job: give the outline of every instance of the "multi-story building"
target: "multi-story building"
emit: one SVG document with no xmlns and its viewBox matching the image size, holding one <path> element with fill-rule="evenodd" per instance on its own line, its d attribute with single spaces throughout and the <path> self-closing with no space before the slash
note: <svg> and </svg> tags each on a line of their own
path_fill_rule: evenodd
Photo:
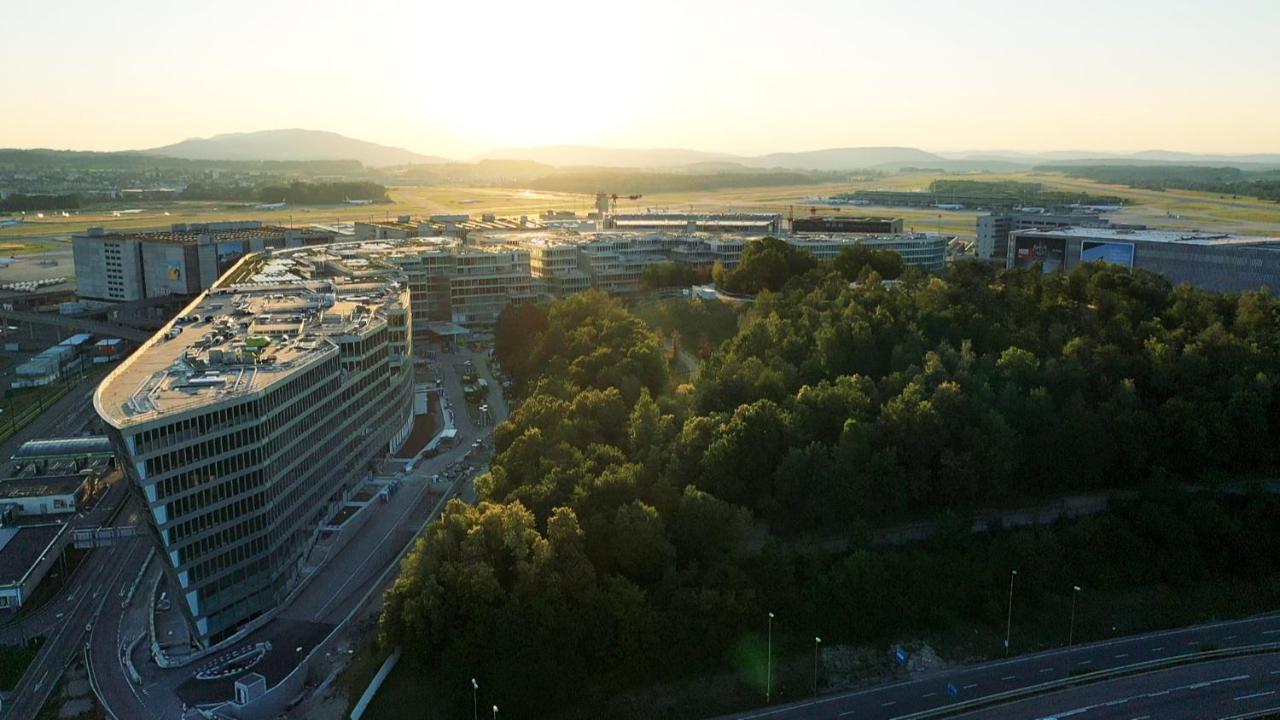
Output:
<svg viewBox="0 0 1280 720">
<path fill-rule="evenodd" d="M 767 235 L 781 234 L 783 222 L 781 214 L 775 213 L 642 213 L 620 214 L 615 213 L 607 217 L 606 228 L 634 232 L 646 231 L 695 233 L 702 232 L 735 233 Z"/>
<path fill-rule="evenodd" d="M 831 234 L 848 233 L 871 234 L 888 234 L 901 233 L 903 229 L 903 218 L 873 217 L 812 216 L 795 218 L 791 222 L 792 233 L 812 233 Z"/>
<path fill-rule="evenodd" d="M 73 237 L 73 256 L 79 297 L 90 301 L 125 302 L 171 295 L 194 295 L 211 286 L 217 278 L 246 254 L 270 248 L 301 247 L 332 242 L 335 234 L 315 228 L 287 228 L 263 225 L 256 221 L 196 224 L 175 224 L 168 230 L 128 232 L 109 232 L 101 228 L 90 228 L 87 233 Z"/>
<path fill-rule="evenodd" d="M 1043 271 L 1070 270 L 1085 262 L 1106 262 L 1160 273 L 1176 284 L 1186 283 L 1212 291 L 1237 292 L 1267 288 L 1280 289 L 1280 238 L 1222 234 L 1211 234 L 1165 230 L 1143 230 L 1073 227 L 1064 229 L 1015 231 L 1011 235 L 1007 268 L 1040 266 Z"/>
<path fill-rule="evenodd" d="M 354 222 L 354 240 L 401 240 L 434 234 L 431 230 L 429 223 L 421 223 L 413 222 L 410 216 L 400 216 L 395 220 L 360 222 Z"/>
<path fill-rule="evenodd" d="M 133 491 L 146 506 L 145 519 L 176 603 L 190 623 L 194 640 L 206 647 L 230 638 L 273 615 L 302 581 L 321 526 L 332 519 L 379 458 L 402 443 L 413 426 L 412 307 L 401 270 L 376 258 L 341 253 L 347 244 L 248 255 L 105 378 L 95 392 L 94 403 Z"/>
<path fill-rule="evenodd" d="M 404 273 L 411 295 L 415 316 L 429 321 L 444 321 L 475 327 L 492 327 L 505 305 L 533 302 L 539 297 L 531 271 L 530 249 L 519 246 L 491 243 L 474 245 L 447 238 L 417 238 L 403 242 L 386 244 L 382 248 L 361 250 L 397 267 Z M 428 331 L 423 323 L 419 328 L 420 338 Z"/>
<path fill-rule="evenodd" d="M 979 259 L 1004 262 L 1007 256 L 1010 233 L 1015 231 L 1057 229 L 1075 226 L 1097 228 L 1120 227 L 1131 229 L 1145 229 L 1140 225 L 1116 225 L 1106 218 L 1090 213 L 1052 213 L 1008 212 L 977 216 L 977 230 L 976 254 Z"/>
<path fill-rule="evenodd" d="M 580 267 L 580 252 L 577 244 L 566 239 L 550 236 L 539 236 L 530 238 L 521 243 L 530 252 L 531 272 L 540 294 L 554 298 L 559 298 L 589 289 L 591 285 L 591 276 Z"/>
<path fill-rule="evenodd" d="M 808 251 L 818 260 L 832 260 L 844 249 L 852 245 L 861 245 L 877 250 L 893 251 L 901 255 L 906 266 L 933 272 L 942 270 L 945 266 L 948 246 L 954 240 L 954 236 L 936 233 L 908 233 L 904 234 L 876 235 L 851 237 L 846 235 L 832 236 L 791 236 L 785 240 L 794 247 Z"/>
</svg>

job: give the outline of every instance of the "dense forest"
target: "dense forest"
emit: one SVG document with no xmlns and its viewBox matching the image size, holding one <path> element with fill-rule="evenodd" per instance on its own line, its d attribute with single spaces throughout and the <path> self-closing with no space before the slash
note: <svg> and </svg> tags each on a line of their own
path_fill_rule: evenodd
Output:
<svg viewBox="0 0 1280 720">
<path fill-rule="evenodd" d="M 615 192 L 622 194 L 704 191 L 717 189 L 806 185 L 821 182 L 836 182 L 850 179 L 849 173 L 770 171 L 749 171 L 697 173 L 650 172 L 602 169 L 597 171 L 568 171 L 552 173 L 532 179 L 518 181 L 511 186 L 537 190 L 591 194 L 598 192 Z"/>
<path fill-rule="evenodd" d="M 1069 176 L 1145 189 L 1159 190 L 1176 189 L 1197 191 L 1224 195 L 1253 197 L 1280 202 L 1280 170 L 1251 171 L 1233 167 L 1215 167 L 1172 165 L 1091 165 L 1085 166 L 1064 165 L 1036 168 L 1040 170 L 1061 172 Z"/>
<path fill-rule="evenodd" d="M 71 170 L 91 173 L 95 171 L 136 172 L 174 171 L 195 172 L 219 171 L 265 173 L 346 174 L 363 172 L 363 166 L 356 160 L 288 161 L 194 160 L 134 152 L 105 152 L 38 149 L 0 149 L 0 169 L 18 169 L 42 172 L 52 170 Z"/>
<path fill-rule="evenodd" d="M 1064 206 L 1074 203 L 1097 204 L 1124 204 L 1124 199 L 1114 196 L 1095 195 L 1051 189 L 1040 183 L 1012 181 L 996 181 L 957 179 L 938 179 L 930 183 L 929 190 L 942 196 L 956 195 L 985 196 L 996 202 L 1002 199 L 1016 205 L 1053 207 Z"/>
<path fill-rule="evenodd" d="M 311 182 L 296 181 L 286 184 L 276 183 L 252 186 L 198 182 L 188 185 L 180 197 L 184 200 L 206 200 L 252 202 L 286 202 L 297 205 L 314 205 L 341 204 L 348 200 L 372 200 L 376 202 L 389 202 L 385 186 L 370 182 Z"/>
<path fill-rule="evenodd" d="M 74 194 L 41 194 L 29 195 L 18 193 L 13 193 L 0 200 L 0 212 L 17 212 L 78 209 L 81 205 L 79 197 Z"/>
<path fill-rule="evenodd" d="M 1184 484 L 1274 468 L 1280 419 L 1280 302 L 1263 292 L 1231 296 L 1172 286 L 1156 275 L 1097 264 L 1054 275 L 961 262 L 939 277 L 909 270 L 885 284 L 871 257 L 819 262 L 782 256 L 770 262 L 789 271 L 776 292 L 767 286 L 744 313 L 649 314 L 655 322 L 682 322 L 691 334 L 704 322 L 737 321 L 687 385 L 673 382 L 668 355 L 652 328 L 620 303 L 596 292 L 503 312 L 495 351 L 517 384 L 522 402 L 495 433 L 496 458 L 477 484 L 483 501 L 474 508 L 454 500 L 405 560 L 401 576 L 386 596 L 380 637 L 430 667 L 442 687 L 461 689 L 431 700 L 459 710 L 470 705 L 469 677 L 479 677 L 485 692 L 531 717 L 696 717 L 758 702 L 764 613 L 776 610 L 778 653 L 811 652 L 815 633 L 831 644 L 867 644 L 952 634 L 993 639 L 1003 627 L 1003 591 L 1010 569 L 1019 568 L 1027 617 L 1057 614 L 1073 583 L 1084 584 L 1109 613 L 1083 616 L 1079 639 L 1198 619 L 1197 613 L 1244 613 L 1255 600 L 1275 603 L 1280 559 L 1266 550 L 1280 541 L 1280 501 L 1272 496 L 1183 492 Z M 1063 493 L 1104 488 L 1136 488 L 1107 515 L 1049 527 L 971 535 L 956 518 L 975 508 L 1021 505 Z M 705 702 L 622 710 L 618 698 L 639 687 L 736 671 L 741 693 Z M 892 548 L 869 543 L 868 526 L 937 517 L 939 535 L 931 542 Z"/>
</svg>

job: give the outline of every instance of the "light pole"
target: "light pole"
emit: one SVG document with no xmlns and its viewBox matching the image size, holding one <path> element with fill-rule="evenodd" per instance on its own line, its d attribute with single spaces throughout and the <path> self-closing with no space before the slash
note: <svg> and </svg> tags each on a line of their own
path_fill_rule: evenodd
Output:
<svg viewBox="0 0 1280 720">
<path fill-rule="evenodd" d="M 478 689 L 478 683 L 476 679 L 472 677 L 471 682 L 473 689 L 473 720 L 478 720 L 478 701 L 477 697 Z"/>
<path fill-rule="evenodd" d="M 496 720 L 498 712 L 498 708 L 497 704 L 492 706 L 493 720 Z"/>
<path fill-rule="evenodd" d="M 766 672 L 766 704 L 770 703 L 771 695 L 771 661 L 772 649 L 772 621 L 774 617 L 774 613 L 768 612 L 768 632 Z"/>
<path fill-rule="evenodd" d="M 1081 590 L 1080 586 L 1073 586 L 1071 610 L 1071 617 L 1069 629 L 1069 634 L 1068 649 L 1072 648 L 1074 636 L 1074 626 L 1076 611 L 1076 604 L 1078 595 Z"/>
<path fill-rule="evenodd" d="M 819 667 L 819 647 L 822 641 L 821 637 L 815 636 L 814 641 L 814 698 L 816 703 L 818 695 Z"/>
<path fill-rule="evenodd" d="M 1019 571 L 1011 569 L 1008 602 L 1006 637 L 1004 643 L 1006 658 L 1009 654 L 1011 635 L 1012 601 L 1013 595 L 1014 581 Z"/>
</svg>

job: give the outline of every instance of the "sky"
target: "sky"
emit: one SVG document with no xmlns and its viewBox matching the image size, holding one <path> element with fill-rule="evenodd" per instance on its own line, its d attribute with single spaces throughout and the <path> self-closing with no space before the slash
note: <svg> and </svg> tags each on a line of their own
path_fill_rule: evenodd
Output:
<svg viewBox="0 0 1280 720">
<path fill-rule="evenodd" d="M 294 127 L 324 130 L 458 160 L 505 147 L 561 144 L 683 148 L 745 154 L 853 146 L 900 145 L 935 150 L 1027 150 L 1280 152 L 1280 0 L 969 0 L 644 0 L 640 2 L 375 0 L 222 0 L 202 3 L 167 0 L 66 0 L 55 2 L 0 1 L 0 65 L 6 73 L 0 98 L 0 146 L 104 150 L 141 149 L 214 134 Z"/>
</svg>

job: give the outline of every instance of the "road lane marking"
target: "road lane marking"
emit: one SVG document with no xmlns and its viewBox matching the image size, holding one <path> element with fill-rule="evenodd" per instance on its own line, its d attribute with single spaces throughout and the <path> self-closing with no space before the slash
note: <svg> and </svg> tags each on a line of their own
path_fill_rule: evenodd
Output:
<svg viewBox="0 0 1280 720">
<path fill-rule="evenodd" d="M 1280 629 L 1275 629 L 1271 630 L 1263 631 L 1262 635 L 1269 635 L 1280 634 Z"/>
<path fill-rule="evenodd" d="M 1151 652 L 1162 652 L 1164 649 L 1163 645 L 1159 647 L 1155 647 L 1151 649 Z"/>
<path fill-rule="evenodd" d="M 1016 680 L 1016 676 L 1014 675 L 1010 675 L 1001 678 L 1002 681 Z"/>
<path fill-rule="evenodd" d="M 1053 672 L 1054 668 L 1050 667 L 1048 668 L 1044 668 L 1039 670 L 1038 672 L 1042 674 L 1044 673 Z"/>
<path fill-rule="evenodd" d="M 854 711 L 850 710 L 852 711 L 848 711 L 840 713 L 839 713 L 838 717 L 845 717 L 850 716 L 854 714 Z"/>
<path fill-rule="evenodd" d="M 1266 691 L 1240 696 L 1234 698 L 1235 701 L 1243 701 L 1271 695 L 1275 694 L 1275 691 Z"/>
<path fill-rule="evenodd" d="M 1280 669 L 1278 669 L 1276 670 L 1269 671 L 1271 675 L 1275 675 L 1280 674 Z"/>
<path fill-rule="evenodd" d="M 1121 659 L 1129 657 L 1129 653 L 1121 653 L 1113 656 L 1116 659 Z"/>
<path fill-rule="evenodd" d="M 1148 698 L 1160 697 L 1161 696 L 1167 695 L 1171 692 L 1168 690 L 1159 691 L 1146 694 Z"/>
<path fill-rule="evenodd" d="M 1192 646 L 1199 645 L 1201 641 L 1194 640 L 1193 641 L 1189 641 L 1185 644 L 1188 646 Z"/>
<path fill-rule="evenodd" d="M 1150 720 L 1150 716 L 1148 715 L 1140 715 L 1142 716 L 1137 716 L 1133 718 L 1130 719 L 1132 720 Z"/>
<path fill-rule="evenodd" d="M 1226 635 L 1228 636 L 1224 636 L 1224 640 L 1231 640 L 1236 639 L 1237 635 Z"/>
<path fill-rule="evenodd" d="M 1092 660 L 1085 660 L 1077 663 L 1077 665 L 1088 665 L 1092 664 Z"/>
<path fill-rule="evenodd" d="M 896 704 L 896 701 L 888 701 L 881 704 L 881 707 L 888 707 L 892 706 Z"/>
<path fill-rule="evenodd" d="M 937 693 L 935 692 L 928 692 L 930 693 L 926 693 L 921 696 L 923 698 L 927 698 L 932 697 L 937 695 Z"/>
<path fill-rule="evenodd" d="M 975 684 L 967 684 L 961 688 L 966 690 L 975 688 L 979 685 Z"/>
</svg>

